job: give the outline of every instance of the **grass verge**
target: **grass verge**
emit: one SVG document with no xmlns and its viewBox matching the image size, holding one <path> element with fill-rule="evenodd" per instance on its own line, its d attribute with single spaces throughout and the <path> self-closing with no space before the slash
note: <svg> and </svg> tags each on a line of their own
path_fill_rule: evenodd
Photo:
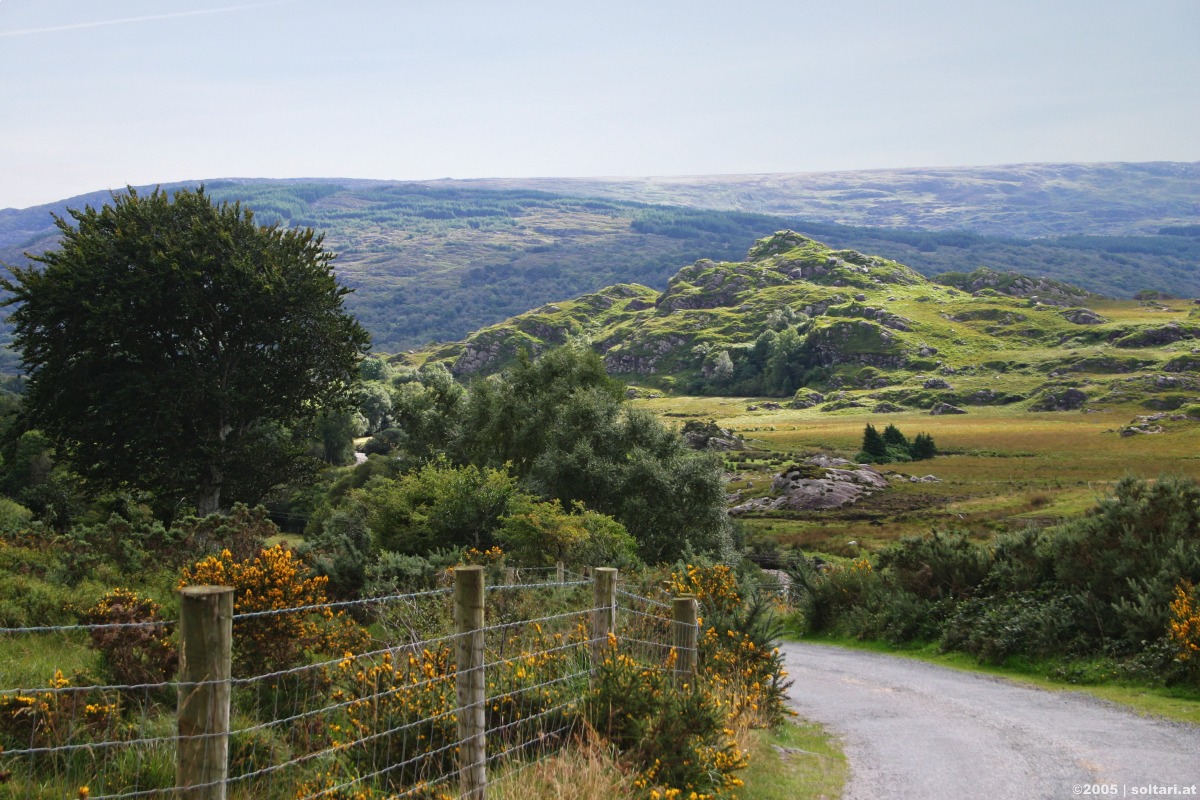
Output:
<svg viewBox="0 0 1200 800">
<path fill-rule="evenodd" d="M 1081 669 L 1064 669 L 1067 665 L 1061 662 L 1012 661 L 1001 665 L 981 665 L 969 654 L 938 651 L 936 643 L 897 648 L 884 642 L 859 640 L 849 637 L 834 637 L 820 635 L 800 637 L 800 641 L 889 654 L 965 671 L 998 677 L 1051 691 L 1068 691 L 1086 694 L 1128 708 L 1141 715 L 1154 716 L 1200 726 L 1200 691 L 1194 689 L 1140 685 L 1120 680 L 1086 685 L 1065 681 L 1054 674 L 1085 671 Z M 1068 665 L 1078 668 L 1095 666 L 1091 662 Z"/>
<path fill-rule="evenodd" d="M 750 764 L 740 775 L 746 784 L 737 794 L 744 800 L 834 800 L 841 797 L 848 773 L 847 763 L 838 741 L 817 723 L 800 720 L 787 722 L 775 729 L 750 731 L 747 747 L 750 753 Z"/>
</svg>

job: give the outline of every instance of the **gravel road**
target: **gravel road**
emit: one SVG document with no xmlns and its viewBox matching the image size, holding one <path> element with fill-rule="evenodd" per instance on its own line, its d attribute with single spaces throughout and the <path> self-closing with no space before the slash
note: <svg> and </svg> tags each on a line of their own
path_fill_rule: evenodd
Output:
<svg viewBox="0 0 1200 800">
<path fill-rule="evenodd" d="M 885 655 L 803 643 L 787 643 L 782 647 L 794 686 L 791 692 L 794 707 L 802 717 L 821 722 L 843 738 L 851 774 L 842 800 L 1003 800 L 1065 800 L 1072 797 L 1141 797 L 1200 796 L 1200 727 L 1141 717 L 1085 695 L 1028 688 L 1007 681 Z"/>
</svg>

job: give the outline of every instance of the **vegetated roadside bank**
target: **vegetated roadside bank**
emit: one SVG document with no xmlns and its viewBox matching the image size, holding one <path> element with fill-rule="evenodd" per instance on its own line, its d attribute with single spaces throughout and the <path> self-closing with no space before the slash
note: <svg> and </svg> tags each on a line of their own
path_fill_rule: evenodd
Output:
<svg viewBox="0 0 1200 800">
<path fill-rule="evenodd" d="M 1110 683 L 1175 688 L 1184 699 L 1200 700 L 1200 507 L 1200 486 L 1193 480 L 1168 476 L 1153 482 L 1125 479 L 1085 517 L 1044 529 L 1029 528 L 1000 535 L 984 545 L 956 531 L 936 531 L 925 537 L 906 537 L 873 555 L 819 569 L 806 559 L 793 559 L 788 566 L 796 585 L 799 629 L 810 634 L 830 634 L 897 645 L 934 642 L 942 650 L 966 654 L 985 664 L 1040 664 L 1052 678 L 1074 684 Z"/>
<path fill-rule="evenodd" d="M 743 800 L 831 800 L 841 797 L 849 769 L 839 739 L 818 723 L 807 721 L 790 721 L 772 730 L 755 731 L 749 749 L 751 761 L 742 775 L 745 785 L 738 795 Z"/>
</svg>

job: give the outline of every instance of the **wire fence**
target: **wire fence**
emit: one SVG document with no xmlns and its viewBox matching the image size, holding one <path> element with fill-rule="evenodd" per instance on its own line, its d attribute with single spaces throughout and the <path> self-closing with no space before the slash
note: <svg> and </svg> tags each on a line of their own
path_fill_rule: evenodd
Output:
<svg viewBox="0 0 1200 800">
<path fill-rule="evenodd" d="M 230 677 L 175 677 L 169 680 L 115 683 L 57 671 L 44 685 L 0 689 L 0 798 L 116 800 L 219 797 L 292 800 L 478 796 L 467 777 L 472 757 L 486 781 L 559 751 L 573 738 L 595 664 L 597 647 L 616 639 L 619 649 L 651 667 L 669 668 L 677 648 L 670 603 L 612 588 L 601 598 L 592 579 L 553 569 L 506 574 L 479 594 L 487 624 L 467 631 L 456 617 L 457 592 L 447 589 L 231 615 L 233 645 Z M 2 629 L 0 637 L 28 639 L 28 646 L 67 656 L 101 633 L 169 643 L 191 624 L 186 620 Z M 345 651 L 295 651 L 295 643 L 269 638 L 289 630 L 287 619 L 340 620 L 349 611 L 369 635 Z M 227 724 L 197 729 L 183 710 L 185 703 L 209 688 L 227 692 Z M 219 773 L 189 773 L 192 758 L 221 765 Z M 472 699 L 462 689 L 477 674 L 483 692 Z M 13 672 L 0 663 L 0 687 Z M 299 663 L 288 663 L 280 654 L 298 654 Z M 478 650 L 470 667 L 462 659 Z M 477 718 L 478 730 L 463 726 Z"/>
</svg>

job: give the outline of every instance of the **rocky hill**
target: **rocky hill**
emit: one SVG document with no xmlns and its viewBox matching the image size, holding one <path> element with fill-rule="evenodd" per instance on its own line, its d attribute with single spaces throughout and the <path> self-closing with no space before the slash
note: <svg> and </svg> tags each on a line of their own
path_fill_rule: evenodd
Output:
<svg viewBox="0 0 1200 800">
<path fill-rule="evenodd" d="M 1020 404 L 1038 412 L 1138 401 L 1151 411 L 1169 412 L 1196 401 L 1200 368 L 1200 306 L 1181 300 L 1115 301 L 1055 281 L 981 270 L 935 282 L 904 265 L 882 257 L 831 247 L 788 230 L 757 241 L 742 262 L 700 260 L 674 274 L 664 291 L 623 283 L 568 301 L 552 303 L 475 333 L 464 341 L 399 358 L 410 363 L 442 359 L 461 377 L 498 371 L 522 349 L 535 353 L 575 337 L 586 337 L 603 356 L 610 372 L 646 389 L 779 398 L 781 403 L 830 411 L 864 406 L 881 412 L 920 409 L 938 413 L 962 413 L 972 406 Z"/>
<path fill-rule="evenodd" d="M 787 227 L 840 248 L 880 254 L 928 275 L 973 271 L 980 266 L 1070 282 L 1107 295 L 1128 296 L 1146 288 L 1200 296 L 1200 226 L 1183 224 L 1200 218 L 1193 190 L 1200 182 L 1180 179 L 1190 165 L 1122 165 L 1120 169 L 1072 165 L 1057 171 L 995 168 L 985 174 L 970 170 L 925 175 L 907 170 L 897 184 L 876 173 L 842 173 L 809 204 L 803 191 L 781 206 L 772 192 L 810 184 L 761 175 L 751 188 L 728 194 L 731 179 L 689 180 L 690 193 L 671 200 L 797 210 L 814 216 L 803 218 L 551 194 L 526 188 L 501 189 L 461 182 L 426 184 L 353 180 L 228 180 L 208 182 L 207 188 L 218 200 L 243 201 L 262 221 L 316 228 L 339 257 L 335 264 L 342 281 L 356 290 L 347 304 L 372 333 L 375 349 L 392 353 L 436 341 L 453 341 L 540 304 L 622 283 L 638 283 L 661 291 L 680 266 L 705 256 L 721 262 L 741 258 L 747 242 Z M 38 208 L 0 211 L 0 263 L 21 264 L 24 251 L 39 252 L 57 240 L 50 214 L 107 201 L 108 193 L 94 193 Z M 986 236 L 966 230 L 944 230 L 951 220 L 989 230 L 1027 231 L 1041 213 L 1073 225 L 1055 224 L 1074 236 L 1035 240 Z M 814 218 L 924 226 L 924 231 L 843 226 Z M 996 225 L 991 199 L 1020 197 L 1022 211 L 1003 211 L 1004 225 Z M 858 214 L 867 203 L 896 210 L 888 216 Z M 1140 230 L 1153 235 L 1081 235 L 1101 231 Z M 12 360 L 0 350 L 0 371 L 12 371 Z M 833 189 L 847 182 L 886 188 Z M 1070 215 L 1060 209 L 1065 202 L 1080 210 Z M 7 335 L 0 323 L 0 346 Z"/>
</svg>

